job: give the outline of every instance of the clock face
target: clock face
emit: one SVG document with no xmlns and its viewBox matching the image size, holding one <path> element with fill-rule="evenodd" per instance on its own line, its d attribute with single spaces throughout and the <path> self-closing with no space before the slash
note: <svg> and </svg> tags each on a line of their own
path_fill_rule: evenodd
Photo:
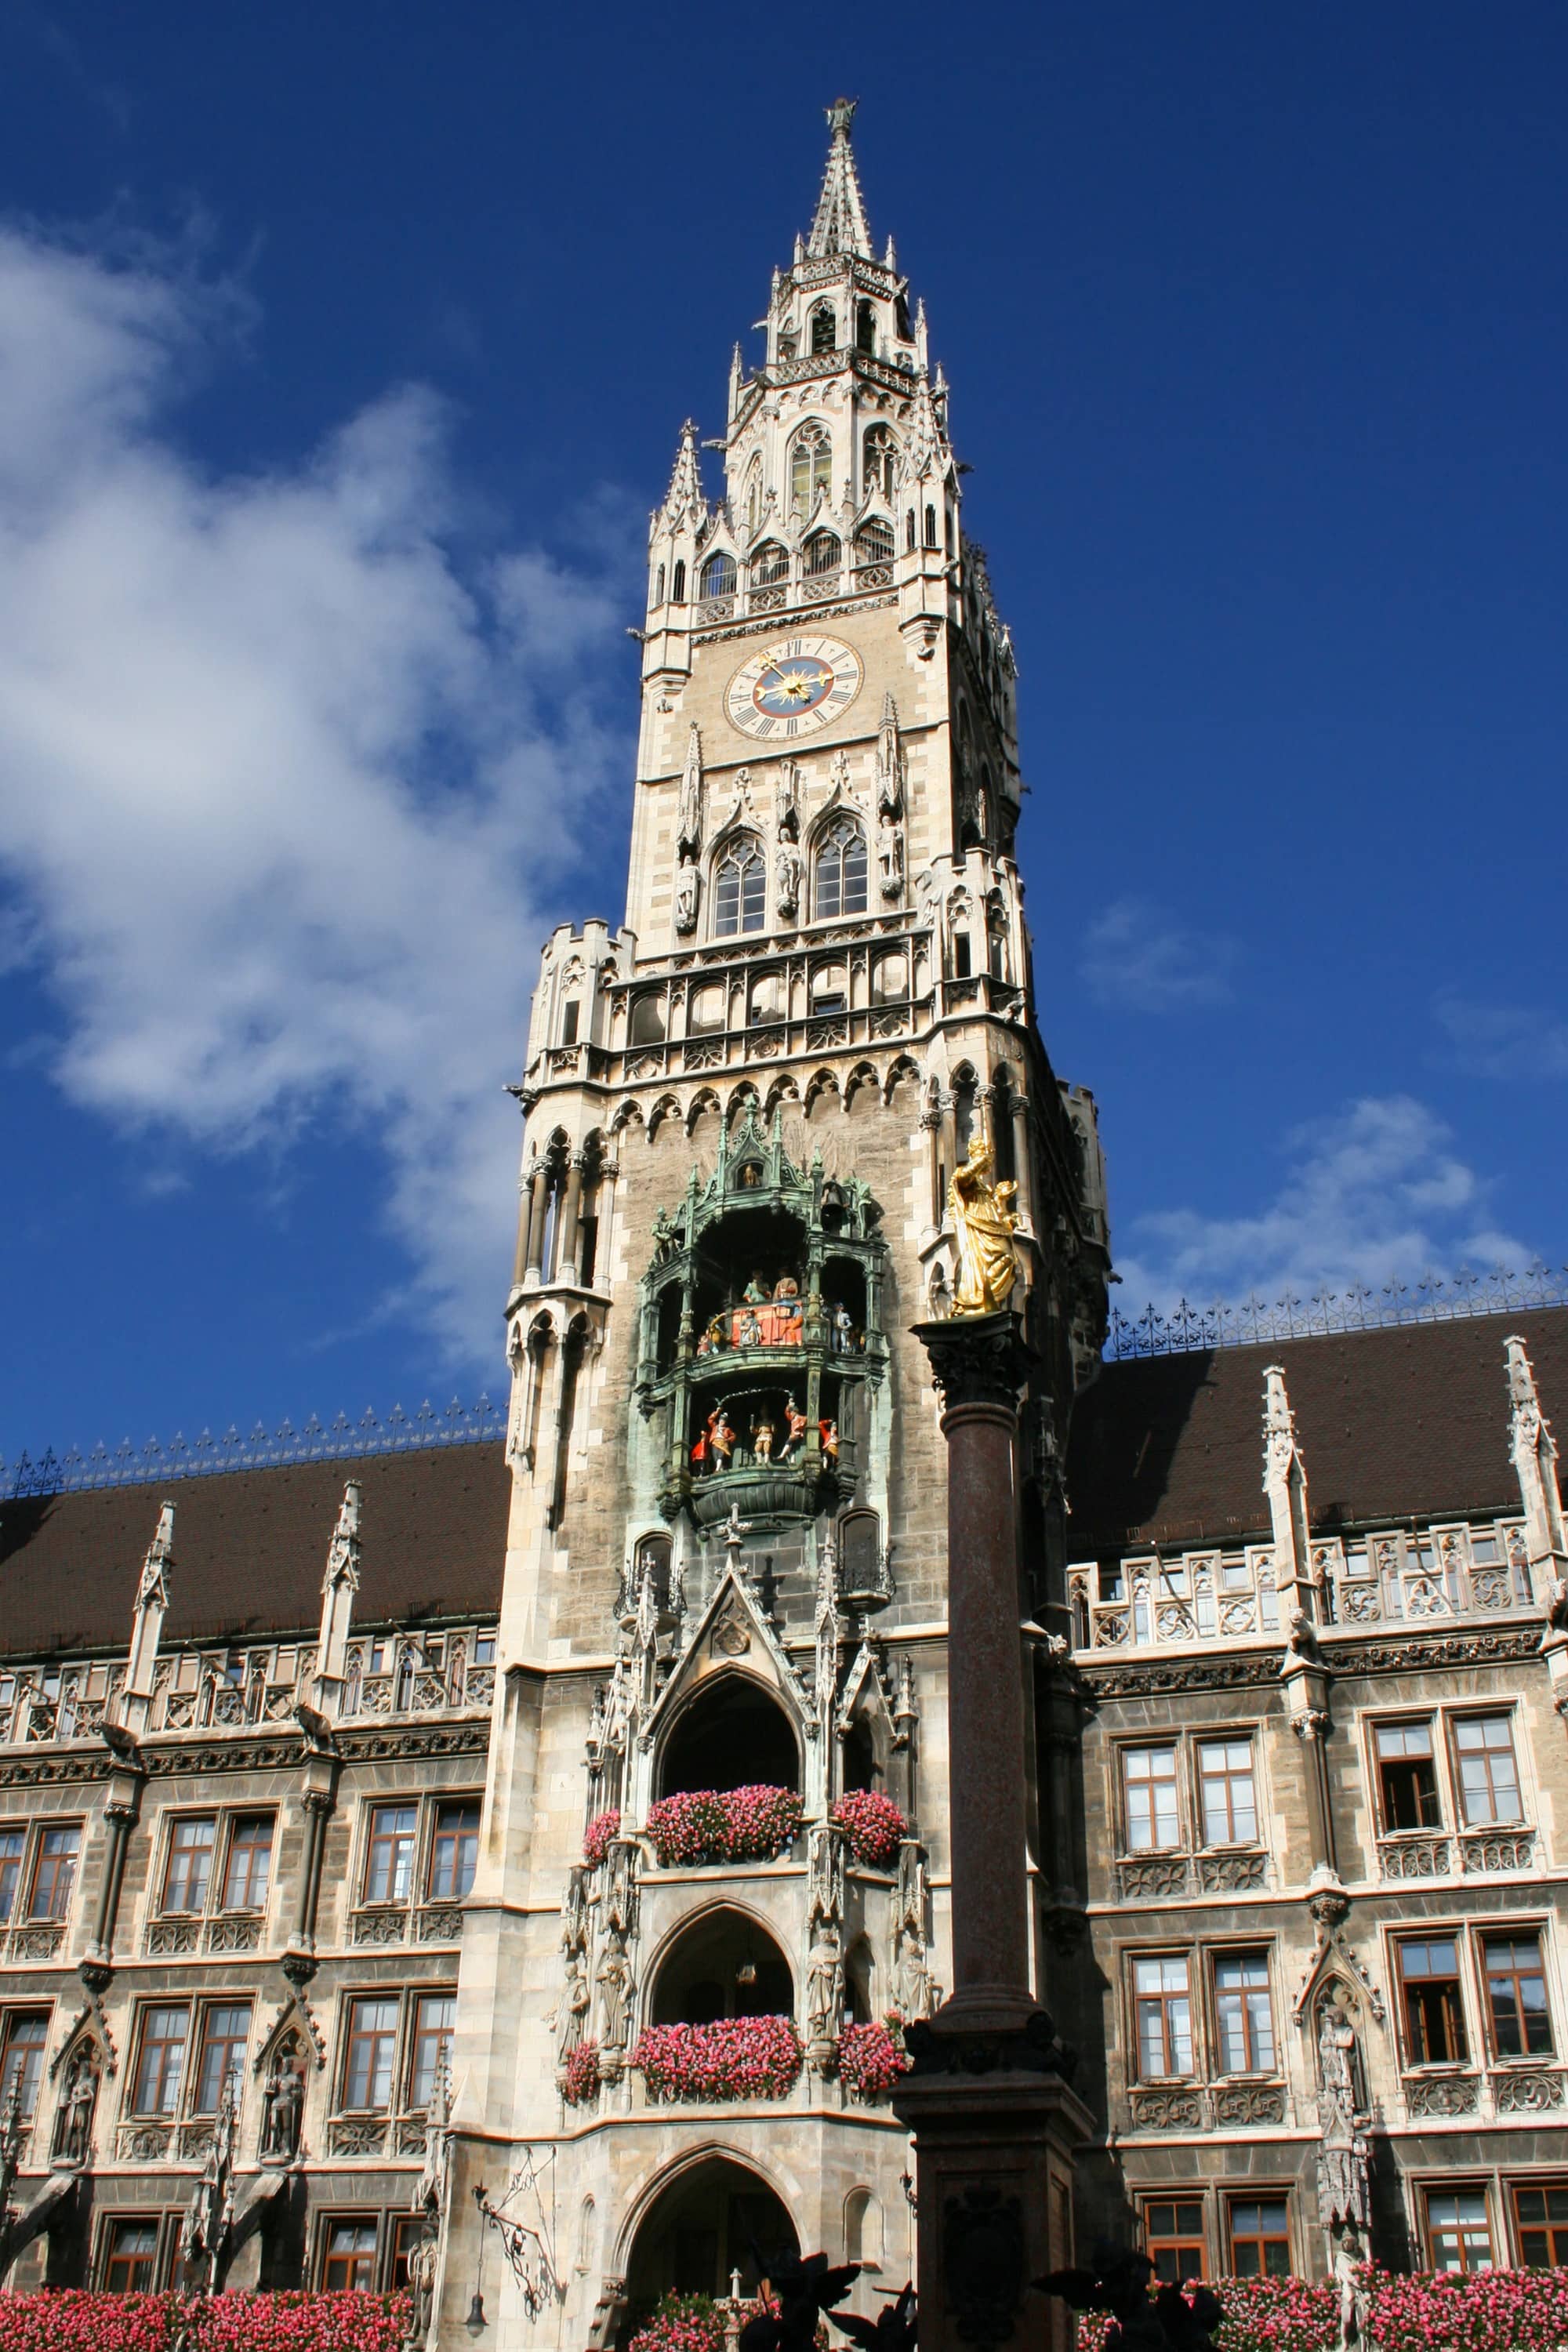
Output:
<svg viewBox="0 0 1568 2352">
<path fill-rule="evenodd" d="M 794 740 L 829 724 L 847 709 L 863 684 L 863 665 L 852 648 L 829 637 L 802 636 L 778 642 L 741 667 L 732 677 L 726 693 L 726 714 L 733 728 L 758 740 Z"/>
</svg>

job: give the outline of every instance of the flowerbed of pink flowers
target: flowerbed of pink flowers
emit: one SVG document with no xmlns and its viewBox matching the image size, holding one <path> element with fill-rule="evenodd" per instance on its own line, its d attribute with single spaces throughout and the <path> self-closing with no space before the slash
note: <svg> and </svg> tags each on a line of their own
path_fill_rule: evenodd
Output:
<svg viewBox="0 0 1568 2352">
<path fill-rule="evenodd" d="M 672 2292 L 666 2294 L 650 2320 L 631 2338 L 628 2352 L 722 2352 L 725 2313 L 708 2294 L 679 2294 Z M 742 2321 L 764 2308 L 762 2297 L 742 2300 Z M 826 2323 L 820 2323 L 814 2337 L 818 2352 L 828 2352 L 829 2338 Z M 769 2297 L 764 2306 L 776 2317 L 781 2311 L 778 2300 Z"/>
<path fill-rule="evenodd" d="M 793 1791 L 758 1784 L 724 1791 L 686 1791 L 660 1800 L 649 1808 L 647 1824 L 659 1864 L 666 1866 L 730 1861 L 771 1860 L 787 1849 L 800 1832 L 802 1800 Z"/>
<path fill-rule="evenodd" d="M 620 1816 L 618 1809 L 599 1813 L 588 1825 L 584 1839 L 583 1860 L 589 1868 L 597 1868 L 605 1859 L 611 1843 L 618 1833 Z"/>
<path fill-rule="evenodd" d="M 899 1807 L 879 1791 L 854 1790 L 842 1795 L 832 1807 L 832 1819 L 846 1830 L 852 1855 L 859 1863 L 873 1867 L 884 1867 L 895 1858 L 900 1840 L 908 1833 L 909 1823 Z"/>
<path fill-rule="evenodd" d="M 642 2074 L 649 2097 L 656 2100 L 717 2100 L 782 2097 L 799 2076 L 804 2054 L 793 2020 L 778 2015 L 721 2020 L 708 2025 L 656 2025 L 643 2028 L 628 2059 L 629 2066 Z"/>
<path fill-rule="evenodd" d="M 1568 2347 L 1568 2270 L 1498 2271 L 1466 2275 L 1434 2273 L 1398 2275 L 1376 2269 L 1370 2279 L 1372 2300 L 1367 2342 L 1381 2352 L 1550 2352 Z M 1215 2337 L 1216 2352 L 1331 2352 L 1339 2340 L 1336 2290 L 1331 2283 L 1286 2278 L 1223 2278 L 1211 2283 L 1226 2311 Z M 1080 2320 L 1079 2352 L 1102 2352 L 1109 2322 L 1098 2314 Z"/>
<path fill-rule="evenodd" d="M 900 2021 L 896 2018 L 884 2021 L 847 2024 L 840 2032 L 838 2046 L 838 2075 L 855 2098 L 867 2102 L 884 2099 L 911 2063 L 905 2052 Z"/>
<path fill-rule="evenodd" d="M 356 2292 L 236 2294 L 191 2300 L 172 2293 L 132 2294 L 56 2291 L 0 2296 L 0 2352 L 173 2352 L 177 2344 L 183 2352 L 397 2352 L 409 2307 L 406 2295 Z"/>
<path fill-rule="evenodd" d="M 597 2042 L 582 2042 L 568 2055 L 563 2095 L 567 2104 L 576 2105 L 589 2103 L 596 2097 L 601 2086 L 600 2053 Z"/>
</svg>

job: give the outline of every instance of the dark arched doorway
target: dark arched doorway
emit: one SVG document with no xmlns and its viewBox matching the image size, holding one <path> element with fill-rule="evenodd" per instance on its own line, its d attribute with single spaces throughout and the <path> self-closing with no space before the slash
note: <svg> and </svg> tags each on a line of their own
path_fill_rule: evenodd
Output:
<svg viewBox="0 0 1568 2352">
<path fill-rule="evenodd" d="M 786 1959 L 771 1935 L 742 1912 L 726 1908 L 703 1915 L 677 1939 L 659 1966 L 649 2007 L 650 2021 L 658 2024 L 706 2024 L 729 2016 L 793 2016 L 795 2006 L 793 1978 Z"/>
<path fill-rule="evenodd" d="M 638 2228 L 627 2266 L 627 2315 L 617 2339 L 625 2344 L 667 2293 L 729 2294 L 731 2271 L 739 2270 L 742 2294 L 755 2294 L 760 2280 L 753 2247 L 765 2257 L 779 2249 L 799 2252 L 798 2235 L 781 2200 L 758 2175 L 731 2158 L 713 2156 L 679 2173 L 654 2200 Z"/>
<path fill-rule="evenodd" d="M 757 1681 L 744 1675 L 727 1672 L 704 1684 L 679 1714 L 665 1744 L 658 1778 L 661 1796 L 699 1790 L 726 1790 L 757 1784 L 796 1790 L 799 1785 L 798 1749 L 793 1730 L 782 1707 Z"/>
</svg>

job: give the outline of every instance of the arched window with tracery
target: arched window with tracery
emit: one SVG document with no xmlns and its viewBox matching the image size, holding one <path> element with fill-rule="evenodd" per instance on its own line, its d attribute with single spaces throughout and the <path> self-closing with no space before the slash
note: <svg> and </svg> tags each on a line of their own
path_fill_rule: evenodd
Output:
<svg viewBox="0 0 1568 2352">
<path fill-rule="evenodd" d="M 761 846 L 753 836 L 742 834 L 731 841 L 719 859 L 714 877 L 714 933 L 721 938 L 759 932 L 765 928 L 766 870 Z"/>
<path fill-rule="evenodd" d="M 893 560 L 895 551 L 895 539 L 892 526 L 882 519 L 874 517 L 866 522 L 857 536 L 855 544 L 856 561 L 858 565 L 890 563 Z"/>
<path fill-rule="evenodd" d="M 791 452 L 790 491 L 792 509 L 802 515 L 809 513 L 820 493 L 831 493 L 831 441 L 826 426 L 818 419 L 806 422 L 795 437 Z"/>
<path fill-rule="evenodd" d="M 867 497 L 880 496 L 891 500 L 894 488 L 894 474 L 898 453 L 897 443 L 889 428 L 881 423 L 868 426 L 863 437 L 863 495 Z"/>
<path fill-rule="evenodd" d="M 815 306 L 810 317 L 810 348 L 813 354 L 834 352 L 837 347 L 837 334 L 836 312 L 832 303 L 825 301 Z"/>
<path fill-rule="evenodd" d="M 655 608 L 662 606 L 665 600 L 665 590 L 666 572 L 664 564 L 660 562 L 656 569 L 653 595 L 651 601 Z"/>
<path fill-rule="evenodd" d="M 751 561 L 750 571 L 751 584 L 754 587 L 772 585 L 788 579 L 789 560 L 786 549 L 777 541 L 768 541 L 759 547 Z"/>
<path fill-rule="evenodd" d="M 727 552 L 717 552 L 706 562 L 700 576 L 700 593 L 705 598 L 731 595 L 735 593 L 737 573 L 734 557 Z"/>
<path fill-rule="evenodd" d="M 868 860 L 865 835 L 859 825 L 848 817 L 840 817 L 819 841 L 815 862 L 814 908 L 818 919 L 864 912 L 868 904 Z"/>
<path fill-rule="evenodd" d="M 837 536 L 831 531 L 822 530 L 812 535 L 806 541 L 803 550 L 805 572 L 809 577 L 818 577 L 838 571 L 842 558 L 842 544 Z"/>
</svg>

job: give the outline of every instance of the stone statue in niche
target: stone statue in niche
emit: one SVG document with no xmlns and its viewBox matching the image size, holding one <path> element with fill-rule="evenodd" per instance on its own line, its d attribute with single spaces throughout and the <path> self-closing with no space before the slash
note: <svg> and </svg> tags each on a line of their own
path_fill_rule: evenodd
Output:
<svg viewBox="0 0 1568 2352">
<path fill-rule="evenodd" d="M 1335 2237 L 1333 2253 L 1333 2275 L 1337 2296 L 1337 2315 L 1339 2323 L 1338 2352 L 1355 2352 L 1366 2343 L 1371 2312 L 1371 2295 L 1366 2275 L 1367 2253 L 1354 2228 L 1347 2226 Z"/>
<path fill-rule="evenodd" d="M 901 828 L 889 811 L 884 809 L 879 820 L 879 857 L 881 892 L 885 899 L 895 900 L 902 895 L 904 870 L 903 837 Z"/>
<path fill-rule="evenodd" d="M 601 2045 L 608 2049 L 624 2049 L 628 2037 L 633 1983 L 630 1967 L 618 1929 L 609 1929 L 597 1972 Z"/>
<path fill-rule="evenodd" d="M 775 792 L 774 820 L 776 840 L 781 844 L 797 842 L 799 834 L 800 810 L 799 766 L 793 759 L 781 762 Z"/>
<path fill-rule="evenodd" d="M 834 1927 L 843 1916 L 844 1874 L 844 1841 L 841 1833 L 826 1823 L 814 1825 L 808 1832 L 808 1920 L 814 1931 L 820 1922 Z"/>
<path fill-rule="evenodd" d="M 295 2038 L 289 2034 L 278 2044 L 268 2070 L 263 2094 L 261 2134 L 258 2153 L 263 2164 L 288 2162 L 299 2154 L 306 2081 Z"/>
<path fill-rule="evenodd" d="M 558 2069 L 563 2069 L 572 2054 L 583 2040 L 591 2000 L 586 1961 L 581 1951 L 569 1955 L 564 1986 L 557 2005 L 555 2016 L 556 2061 Z"/>
<path fill-rule="evenodd" d="M 906 1922 L 900 1931 L 897 1963 L 895 1970 L 895 2003 L 901 2017 L 908 2021 L 927 2018 L 934 2008 L 933 1989 L 922 1937 L 913 1925 Z"/>
<path fill-rule="evenodd" d="M 72 2061 L 57 2122 L 55 2154 L 58 2160 L 75 2165 L 86 2164 L 90 2154 L 93 2118 L 100 2082 L 100 2071 L 97 2050 L 90 2042 L 83 2042 Z"/>
<path fill-rule="evenodd" d="M 777 879 L 777 911 L 782 919 L 793 921 L 798 914 L 803 869 L 801 854 L 791 841 L 780 841 L 775 855 L 775 868 Z"/>
<path fill-rule="evenodd" d="M 955 1171 L 949 1185 L 948 1208 L 952 1223 L 958 1262 L 952 1307 L 954 1318 L 985 1316 L 1005 1308 L 1017 1276 L 1015 1234 L 1017 1220 L 1011 1207 L 1017 1188 L 1011 1182 L 993 1183 L 994 1159 L 990 1140 L 977 1132 L 964 1163 Z"/>
<path fill-rule="evenodd" d="M 683 865 L 694 861 L 701 846 L 702 795 L 703 786 L 700 738 L 699 727 L 694 722 L 690 727 L 678 803 L 677 852 Z"/>
<path fill-rule="evenodd" d="M 843 2006 L 844 1972 L 837 1930 L 825 1921 L 819 1922 L 810 1948 L 807 1969 L 807 2042 L 814 2052 L 827 2052 L 837 2043 Z"/>
<path fill-rule="evenodd" d="M 684 861 L 679 867 L 676 878 L 673 918 L 676 931 L 682 936 L 689 935 L 697 927 L 700 898 L 700 877 L 695 864 Z"/>
</svg>

